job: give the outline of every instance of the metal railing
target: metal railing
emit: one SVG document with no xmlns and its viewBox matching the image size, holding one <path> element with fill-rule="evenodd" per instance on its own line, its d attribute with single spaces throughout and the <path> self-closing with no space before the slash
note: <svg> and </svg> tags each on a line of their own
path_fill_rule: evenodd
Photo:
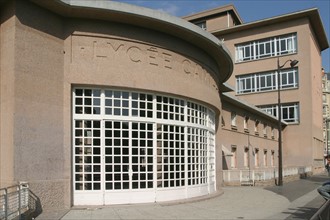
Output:
<svg viewBox="0 0 330 220">
<path fill-rule="evenodd" d="M 20 184 L 0 189 L 0 219 L 9 220 L 19 217 L 25 212 L 30 208 L 28 208 L 29 202 L 29 188 L 27 183 L 20 183 Z"/>
<path fill-rule="evenodd" d="M 274 168 L 269 168 L 271 169 L 260 169 L 250 170 L 246 169 L 242 170 L 223 170 L 223 178 L 224 182 L 230 183 L 231 182 L 238 182 L 242 183 L 247 182 L 255 183 L 255 181 L 264 181 L 271 180 L 277 178 L 278 178 L 278 170 Z M 283 169 L 283 176 L 285 177 L 304 174 L 305 173 L 311 172 L 311 167 L 288 167 Z"/>
<path fill-rule="evenodd" d="M 310 219 L 311 220 L 326 220 L 330 219 L 330 200 L 328 200 L 328 201 L 324 203 L 321 207 Z"/>
</svg>

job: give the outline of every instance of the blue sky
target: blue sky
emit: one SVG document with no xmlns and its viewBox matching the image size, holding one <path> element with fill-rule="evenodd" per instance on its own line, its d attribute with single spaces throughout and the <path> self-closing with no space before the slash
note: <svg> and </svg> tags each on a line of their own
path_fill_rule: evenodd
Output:
<svg viewBox="0 0 330 220">
<path fill-rule="evenodd" d="M 224 0 L 162 0 L 115 0 L 115 1 L 127 3 L 163 11 L 172 15 L 180 17 L 192 14 L 213 8 L 230 4 L 234 5 L 244 23 L 250 22 L 258 20 L 294 12 L 312 8 L 318 8 L 329 42 L 330 33 L 330 20 L 329 16 L 330 12 L 330 0 L 252 0 L 234 0 L 230 1 Z M 326 72 L 330 72 L 329 63 L 330 65 L 330 58 L 329 54 L 330 48 L 322 52 L 323 66 Z"/>
</svg>

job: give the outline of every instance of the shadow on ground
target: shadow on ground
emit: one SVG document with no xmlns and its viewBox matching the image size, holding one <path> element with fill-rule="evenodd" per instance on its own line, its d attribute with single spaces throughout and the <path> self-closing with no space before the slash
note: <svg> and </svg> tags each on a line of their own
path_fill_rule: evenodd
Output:
<svg viewBox="0 0 330 220">
<path fill-rule="evenodd" d="M 286 214 L 290 214 L 290 215 L 286 220 L 296 219 L 303 220 L 309 220 L 318 210 L 318 208 L 308 207 L 300 207 L 293 209 L 289 209 L 289 211 L 285 212 L 282 213 Z"/>
</svg>

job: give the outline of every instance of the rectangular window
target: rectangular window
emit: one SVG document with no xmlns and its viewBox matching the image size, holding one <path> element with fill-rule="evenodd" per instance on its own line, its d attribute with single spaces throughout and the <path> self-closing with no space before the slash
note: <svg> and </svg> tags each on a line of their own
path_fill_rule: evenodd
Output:
<svg viewBox="0 0 330 220">
<path fill-rule="evenodd" d="M 265 167 L 269 166 L 266 164 L 268 164 L 267 151 L 268 150 L 264 150 L 263 160 L 264 166 Z"/>
<path fill-rule="evenodd" d="M 298 123 L 299 121 L 299 104 L 297 103 L 287 103 L 281 105 L 282 115 L 282 120 L 283 120 L 289 123 Z M 268 113 L 274 116 L 275 117 L 277 117 L 278 107 L 278 105 L 271 105 L 267 106 L 257 106 L 260 108 L 267 113 Z"/>
<path fill-rule="evenodd" d="M 202 21 L 200 22 L 196 22 L 195 25 L 196 25 L 202 29 L 205 30 L 207 30 L 206 21 Z"/>
<path fill-rule="evenodd" d="M 100 101 L 101 91 L 98 89 L 76 89 L 75 92 L 75 113 L 78 114 L 82 114 L 99 115 L 100 113 Z"/>
<path fill-rule="evenodd" d="M 274 167 L 275 165 L 275 152 L 273 151 L 271 151 L 271 166 Z"/>
<path fill-rule="evenodd" d="M 268 57 L 278 56 L 287 54 L 296 53 L 297 51 L 297 34 L 295 33 L 290 34 L 273 37 L 252 41 L 239 44 L 235 46 L 236 50 L 235 56 L 236 58 L 236 62 L 240 62 L 252 60 L 256 60 Z"/>
<path fill-rule="evenodd" d="M 245 147 L 244 152 L 244 167 L 249 167 L 249 148 L 247 147 Z"/>
<path fill-rule="evenodd" d="M 255 155 L 254 154 L 255 158 L 255 167 L 259 167 L 259 149 L 256 148 L 254 153 Z"/>
<path fill-rule="evenodd" d="M 248 125 L 249 118 L 250 117 L 246 116 L 244 118 L 244 130 L 245 132 L 249 132 Z"/>
<path fill-rule="evenodd" d="M 237 148 L 236 146 L 232 146 L 231 151 L 232 155 L 231 160 L 231 168 L 237 168 Z"/>
<path fill-rule="evenodd" d="M 265 72 L 249 74 L 244 75 L 240 75 L 236 77 L 236 90 L 237 94 L 254 93 L 260 92 L 277 90 L 278 88 L 277 78 L 277 74 L 276 70 L 271 72 Z M 280 85 L 281 89 L 298 88 L 299 84 L 298 83 L 298 68 L 290 68 L 288 69 L 281 70 L 280 75 L 280 81 L 281 81 Z"/>
<path fill-rule="evenodd" d="M 267 137 L 267 125 L 265 122 L 263 125 L 263 133 L 264 137 Z"/>
<path fill-rule="evenodd" d="M 236 117 L 236 112 L 231 112 L 231 126 L 236 127 L 236 119 L 237 115 Z"/>
<path fill-rule="evenodd" d="M 259 120 L 257 120 L 256 119 L 255 124 L 254 130 L 256 135 L 259 135 Z"/>
</svg>

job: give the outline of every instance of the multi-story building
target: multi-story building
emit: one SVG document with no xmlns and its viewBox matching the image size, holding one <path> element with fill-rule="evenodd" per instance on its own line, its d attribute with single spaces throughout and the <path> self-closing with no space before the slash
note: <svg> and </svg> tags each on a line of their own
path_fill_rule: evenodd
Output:
<svg viewBox="0 0 330 220">
<path fill-rule="evenodd" d="M 183 18 L 196 24 L 220 39 L 224 41 L 233 56 L 234 62 L 234 71 L 227 83 L 236 90 L 231 94 L 251 104 L 255 105 L 274 116 L 278 116 L 278 85 L 280 84 L 281 94 L 281 106 L 282 119 L 288 124 L 283 131 L 283 165 L 284 169 L 292 167 L 302 168 L 307 171 L 316 172 L 323 170 L 323 152 L 322 95 L 321 52 L 329 47 L 328 41 L 317 9 L 315 8 L 248 23 L 242 23 L 233 5 L 229 5 L 221 8 L 209 10 L 185 17 Z M 238 154 L 244 155 L 244 146 L 237 146 Z M 290 68 L 289 61 L 298 60 L 298 65 Z M 280 66 L 280 83 L 277 82 L 277 70 Z"/>
</svg>

